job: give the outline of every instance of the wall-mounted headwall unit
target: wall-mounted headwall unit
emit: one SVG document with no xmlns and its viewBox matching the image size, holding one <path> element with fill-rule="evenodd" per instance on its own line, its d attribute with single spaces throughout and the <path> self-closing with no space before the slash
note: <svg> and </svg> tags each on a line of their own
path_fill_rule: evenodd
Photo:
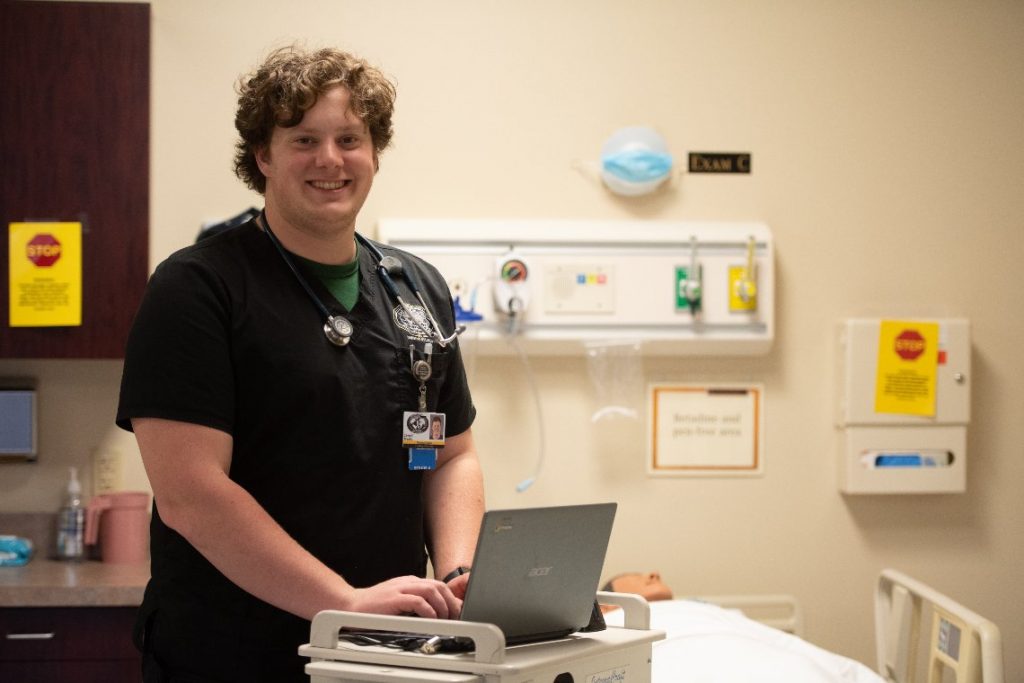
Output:
<svg viewBox="0 0 1024 683">
<path fill-rule="evenodd" d="M 378 239 L 420 256 L 437 267 L 450 285 L 460 322 L 468 327 L 465 337 L 482 353 L 510 353 L 510 336 L 526 352 L 538 354 L 570 354 L 582 352 L 586 343 L 638 341 L 646 354 L 743 355 L 766 353 L 771 347 L 774 331 L 773 245 L 770 230 L 762 223 L 640 221 L 383 219 L 379 225 Z"/>
</svg>

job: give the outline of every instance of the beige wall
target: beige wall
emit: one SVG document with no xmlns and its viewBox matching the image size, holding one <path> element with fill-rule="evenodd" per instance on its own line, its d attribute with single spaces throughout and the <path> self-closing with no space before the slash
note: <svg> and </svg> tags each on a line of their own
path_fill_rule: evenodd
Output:
<svg viewBox="0 0 1024 683">
<path fill-rule="evenodd" d="M 543 401 L 547 459 L 539 482 L 521 495 L 513 487 L 534 468 L 537 424 L 517 359 L 476 358 L 472 377 L 480 415 L 476 426 L 492 508 L 612 499 L 621 503 L 606 572 L 658 568 L 678 593 L 792 592 L 805 606 L 810 640 L 873 664 L 870 594 L 879 568 L 894 566 L 954 595 L 1003 627 L 1008 680 L 1024 679 L 1024 561 L 1024 451 L 1021 274 L 1024 270 L 1024 77 L 1024 3 L 955 1 L 613 2 L 338 2 L 255 3 L 247 1 L 156 0 L 153 4 L 152 262 L 192 240 L 202 220 L 224 217 L 259 202 L 231 176 L 233 81 L 271 46 L 298 38 L 350 47 L 383 67 L 399 83 L 397 134 L 363 214 L 362 229 L 370 232 L 379 217 L 536 217 L 761 220 L 772 226 L 777 252 L 777 341 L 771 354 L 754 358 L 646 359 L 646 379 L 760 381 L 767 387 L 765 475 L 747 480 L 652 480 L 644 475 L 644 427 L 638 422 L 590 423 L 591 392 L 584 359 L 532 359 Z M 968 491 L 964 496 L 844 497 L 836 489 L 833 322 L 854 315 L 968 317 L 973 332 L 973 416 L 969 431 Z M 57 505 L 65 465 L 87 459 L 112 415 L 117 390 L 118 364 L 0 361 L 0 374 L 32 374 L 42 379 L 44 440 L 39 464 L 0 467 L 0 510 L 49 509 Z M 630 123 L 656 126 L 681 160 L 689 150 L 751 151 L 754 171 L 749 177 L 684 176 L 676 187 L 648 199 L 628 201 L 612 196 L 573 166 L 595 162 L 604 138 Z"/>
</svg>

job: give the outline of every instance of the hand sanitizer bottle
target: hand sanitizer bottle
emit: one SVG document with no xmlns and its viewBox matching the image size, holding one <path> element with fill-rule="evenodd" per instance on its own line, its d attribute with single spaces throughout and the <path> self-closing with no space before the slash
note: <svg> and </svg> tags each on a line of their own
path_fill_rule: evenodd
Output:
<svg viewBox="0 0 1024 683">
<path fill-rule="evenodd" d="M 80 560 L 84 558 L 84 538 L 85 510 L 81 498 L 81 488 L 77 475 L 77 468 L 71 466 L 66 501 L 58 513 L 57 528 L 57 558 L 64 560 Z"/>
</svg>

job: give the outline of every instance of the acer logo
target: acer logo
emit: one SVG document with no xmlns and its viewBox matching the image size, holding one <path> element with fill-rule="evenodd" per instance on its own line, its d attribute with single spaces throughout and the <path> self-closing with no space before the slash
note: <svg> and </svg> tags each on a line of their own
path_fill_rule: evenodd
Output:
<svg viewBox="0 0 1024 683">
<path fill-rule="evenodd" d="M 530 569 L 527 576 L 531 578 L 536 577 L 546 576 L 551 572 L 552 567 L 548 566 L 549 567 L 538 567 Z"/>
</svg>

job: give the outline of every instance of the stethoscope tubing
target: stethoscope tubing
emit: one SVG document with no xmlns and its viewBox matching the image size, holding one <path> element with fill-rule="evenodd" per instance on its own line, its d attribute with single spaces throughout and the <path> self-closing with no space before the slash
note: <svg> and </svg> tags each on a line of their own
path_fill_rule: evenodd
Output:
<svg viewBox="0 0 1024 683">
<path fill-rule="evenodd" d="M 363 246 L 368 249 L 377 262 L 376 269 L 378 276 L 388 293 L 432 339 L 444 347 L 453 341 L 465 328 L 460 326 L 455 329 L 452 335 L 445 337 L 423 296 L 417 280 L 397 257 L 384 255 L 374 243 L 357 232 L 354 237 Z M 326 319 L 325 330 L 330 341 L 340 346 L 346 345 L 352 332 L 352 325 L 343 317 L 333 315 L 312 289 L 271 229 L 264 210 L 261 214 L 262 225 L 269 238 L 280 255 L 311 300 Z M 430 324 L 428 329 L 412 312 L 412 308 L 402 297 L 397 286 L 391 276 L 392 272 L 398 272 L 422 307 Z M 348 329 L 347 335 L 339 332 L 336 325 L 339 318 Z M 331 334 L 328 330 L 334 330 L 337 338 Z"/>
<path fill-rule="evenodd" d="M 266 219 L 265 214 L 261 214 L 265 231 L 276 249 L 286 264 L 307 294 L 326 319 L 332 315 L 328 309 L 316 295 L 304 277 L 302 276 L 297 267 L 287 253 L 271 229 Z"/>
</svg>

